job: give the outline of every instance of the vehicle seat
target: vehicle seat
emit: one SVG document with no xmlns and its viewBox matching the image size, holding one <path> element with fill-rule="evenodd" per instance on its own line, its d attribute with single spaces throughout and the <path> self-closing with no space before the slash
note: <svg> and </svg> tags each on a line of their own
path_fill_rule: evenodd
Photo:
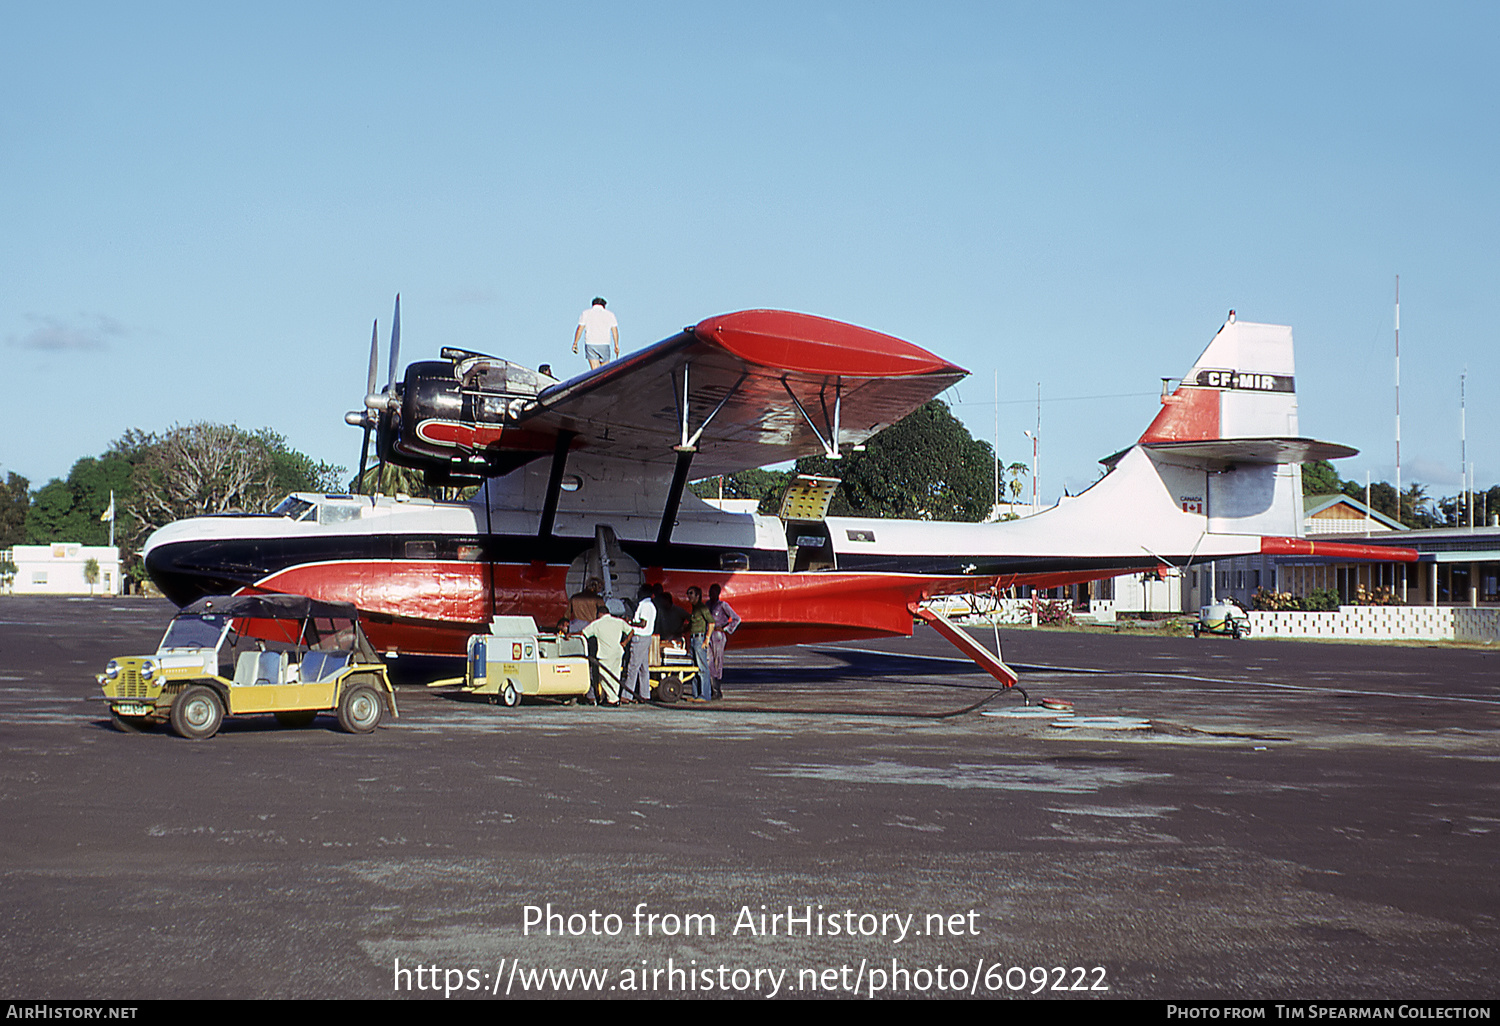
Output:
<svg viewBox="0 0 1500 1026">
<path fill-rule="evenodd" d="M 248 686 L 278 684 L 281 680 L 283 653 L 270 652 L 246 651 L 238 656 L 233 682 L 237 686 Z"/>
</svg>

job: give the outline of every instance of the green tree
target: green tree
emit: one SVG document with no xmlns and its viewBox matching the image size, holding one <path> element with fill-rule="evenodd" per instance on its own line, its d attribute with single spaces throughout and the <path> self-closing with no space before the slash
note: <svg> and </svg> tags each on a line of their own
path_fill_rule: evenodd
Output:
<svg viewBox="0 0 1500 1026">
<path fill-rule="evenodd" d="M 24 514 L 24 541 L 37 545 L 68 540 L 88 545 L 108 545 L 111 525 L 100 519 L 115 494 L 115 539 L 128 572 L 139 578 L 143 572 L 135 556 L 149 531 L 181 517 L 233 509 L 262 512 L 290 491 L 328 491 L 336 489 L 343 469 L 319 462 L 289 447 L 282 436 L 267 429 L 250 433 L 233 426 L 198 424 L 175 428 L 161 436 L 133 429 L 116 439 L 102 456 L 76 460 L 66 480 L 54 479 L 35 492 L 23 506 L 16 496 L 26 496 L 27 481 L 12 474 L 0 487 L 0 538 L 7 547 L 18 542 L 16 520 Z"/>
<path fill-rule="evenodd" d="M 17 544 L 24 544 L 26 520 L 31 501 L 28 479 L 9 471 L 6 479 L 0 482 L 0 550 L 8 549 Z"/>
<path fill-rule="evenodd" d="M 377 465 L 367 467 L 363 480 L 352 479 L 350 490 L 363 495 L 406 495 L 415 498 L 439 498 L 438 492 L 427 485 L 422 471 L 393 464 Z"/>
<path fill-rule="evenodd" d="M 76 461 L 66 480 L 54 479 L 37 491 L 27 518 L 26 535 L 30 545 L 66 540 L 89 545 L 106 545 L 109 539 L 109 525 L 99 518 L 109 508 L 111 492 L 115 492 L 117 509 L 133 494 L 131 484 L 132 462 L 123 454 L 112 451 L 98 458 L 86 457 Z"/>
<path fill-rule="evenodd" d="M 781 496 L 794 476 L 794 472 L 763 469 L 752 469 L 725 476 L 723 482 L 723 494 L 726 499 L 754 499 L 758 501 L 758 512 L 768 515 L 775 515 L 779 510 Z M 716 498 L 719 493 L 719 478 L 713 477 L 694 482 L 689 486 L 695 494 L 703 498 Z"/>
<path fill-rule="evenodd" d="M 783 492 L 798 473 L 841 478 L 842 484 L 830 507 L 830 514 L 894 518 L 979 521 L 989 514 L 993 503 L 993 451 L 988 443 L 975 440 L 941 400 L 932 400 L 868 441 L 863 452 L 848 451 L 840 461 L 813 456 L 799 460 L 794 471 L 755 469 L 724 476 L 723 491 L 725 498 L 759 499 L 759 513 L 776 515 Z M 702 498 L 718 496 L 718 477 L 696 481 L 689 487 Z"/>
<path fill-rule="evenodd" d="M 1428 496 L 1425 485 L 1414 482 L 1404 490 L 1400 498 L 1399 513 L 1395 488 L 1389 482 L 1373 482 L 1368 489 L 1370 508 L 1411 528 L 1430 528 L 1452 521 L 1455 499 L 1435 501 Z M 1332 465 L 1326 461 L 1303 463 L 1303 492 L 1305 496 L 1343 494 L 1362 502 L 1366 501 L 1366 487 L 1363 483 L 1339 478 Z"/>
<path fill-rule="evenodd" d="M 273 482 L 272 491 L 277 493 L 275 501 L 294 491 L 338 492 L 342 490 L 341 478 L 345 468 L 316 460 L 288 446 L 283 436 L 269 429 L 262 429 L 250 436 L 263 447 L 270 461 Z"/>
<path fill-rule="evenodd" d="M 1302 495 L 1307 496 L 1325 496 L 1339 494 L 1343 485 L 1334 467 L 1329 461 L 1319 460 L 1302 464 Z"/>
<path fill-rule="evenodd" d="M 91 557 L 85 561 L 83 570 L 85 581 L 90 585 L 90 595 L 92 596 L 94 587 L 99 582 L 100 576 L 100 565 L 97 558 Z"/>
<path fill-rule="evenodd" d="M 993 501 L 993 451 L 988 443 L 974 439 L 940 399 L 925 403 L 898 423 L 873 437 L 862 452 L 850 452 L 839 462 L 820 457 L 805 458 L 797 462 L 798 473 L 842 478 L 843 482 L 830 508 L 831 514 L 906 519 L 981 521 L 990 513 Z"/>
<path fill-rule="evenodd" d="M 1397 518 L 1396 492 L 1393 486 L 1386 481 L 1372 483 L 1369 490 L 1370 497 L 1369 504 L 1375 511 L 1393 519 Z M 1363 485 L 1350 481 L 1345 481 L 1342 489 L 1343 493 L 1361 501 L 1365 501 L 1365 489 Z"/>
<path fill-rule="evenodd" d="M 1401 494 L 1401 522 L 1412 528 L 1427 528 L 1440 526 L 1425 487 L 1419 483 L 1413 483 Z"/>
</svg>

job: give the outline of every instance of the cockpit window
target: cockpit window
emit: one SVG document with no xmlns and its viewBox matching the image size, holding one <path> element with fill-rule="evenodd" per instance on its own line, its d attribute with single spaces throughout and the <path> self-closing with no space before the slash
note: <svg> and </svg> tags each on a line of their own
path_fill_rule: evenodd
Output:
<svg viewBox="0 0 1500 1026">
<path fill-rule="evenodd" d="M 358 519 L 361 515 L 362 507 L 360 503 L 336 502 L 325 502 L 318 507 L 317 520 L 320 524 L 338 524 Z"/>
<path fill-rule="evenodd" d="M 273 515 L 283 516 L 293 520 L 307 520 L 314 519 L 316 504 L 289 494 L 273 511 Z"/>
</svg>

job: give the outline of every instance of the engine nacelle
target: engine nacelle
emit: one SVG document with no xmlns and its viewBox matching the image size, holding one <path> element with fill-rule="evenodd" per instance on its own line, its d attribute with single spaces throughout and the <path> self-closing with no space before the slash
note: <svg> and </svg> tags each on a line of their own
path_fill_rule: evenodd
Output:
<svg viewBox="0 0 1500 1026">
<path fill-rule="evenodd" d="M 547 388 L 558 383 L 553 378 L 511 362 L 463 351 L 444 349 L 445 360 L 414 362 L 407 367 L 402 381 L 388 393 L 367 401 L 376 419 L 377 453 L 383 461 L 423 471 L 430 486 L 474 484 L 486 477 L 504 475 L 551 450 L 548 444 L 529 438 L 525 431 L 514 430 L 516 418 Z"/>
</svg>

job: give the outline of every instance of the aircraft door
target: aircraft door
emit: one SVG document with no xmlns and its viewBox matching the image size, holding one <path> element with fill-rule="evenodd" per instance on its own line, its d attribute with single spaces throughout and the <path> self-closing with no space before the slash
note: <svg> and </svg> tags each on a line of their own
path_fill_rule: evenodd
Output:
<svg viewBox="0 0 1500 1026">
<path fill-rule="evenodd" d="M 788 552 L 788 567 L 791 572 L 799 572 L 836 569 L 836 560 L 831 535 L 827 523 L 823 521 L 789 521 L 786 525 L 786 532 Z"/>
<path fill-rule="evenodd" d="M 779 516 L 785 525 L 788 554 L 788 564 L 790 572 L 799 572 L 836 569 L 836 559 L 830 531 L 824 519 L 840 481 L 836 479 L 809 475 L 797 475 L 782 496 Z"/>
</svg>

